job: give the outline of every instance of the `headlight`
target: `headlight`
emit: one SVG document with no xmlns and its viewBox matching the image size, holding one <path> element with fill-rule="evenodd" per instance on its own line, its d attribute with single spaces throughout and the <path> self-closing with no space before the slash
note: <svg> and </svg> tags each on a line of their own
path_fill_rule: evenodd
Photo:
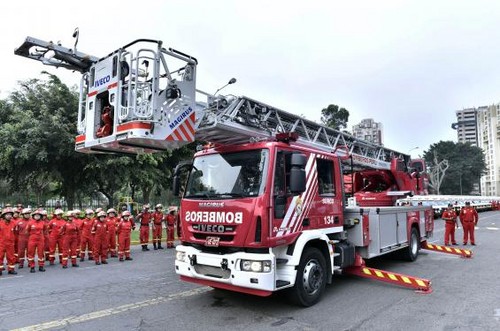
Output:
<svg viewBox="0 0 500 331">
<path fill-rule="evenodd" d="M 176 260 L 182 262 L 184 262 L 186 255 L 186 253 L 181 251 L 177 251 L 176 254 Z"/>
<path fill-rule="evenodd" d="M 242 271 L 255 272 L 270 272 L 271 270 L 271 261 L 267 260 L 266 261 L 246 260 L 241 260 L 240 262 L 240 266 Z"/>
</svg>

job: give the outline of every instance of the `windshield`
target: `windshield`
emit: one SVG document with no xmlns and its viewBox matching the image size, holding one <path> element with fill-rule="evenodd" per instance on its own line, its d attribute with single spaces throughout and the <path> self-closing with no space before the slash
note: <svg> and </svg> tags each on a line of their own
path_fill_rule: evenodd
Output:
<svg viewBox="0 0 500 331">
<path fill-rule="evenodd" d="M 251 197 L 260 195 L 264 190 L 266 170 L 268 162 L 268 150 L 256 150 L 230 153 L 206 155 L 195 158 L 188 182 L 186 191 L 185 198 L 220 199 L 225 199 L 235 197 Z"/>
</svg>

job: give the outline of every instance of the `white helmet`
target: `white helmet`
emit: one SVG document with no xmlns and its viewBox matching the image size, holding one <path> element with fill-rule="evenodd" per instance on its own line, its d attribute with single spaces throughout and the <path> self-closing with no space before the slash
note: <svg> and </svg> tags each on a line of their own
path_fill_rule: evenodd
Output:
<svg viewBox="0 0 500 331">
<path fill-rule="evenodd" d="M 94 211 L 91 209 L 86 209 L 85 212 L 86 215 L 90 215 L 94 214 Z"/>
<path fill-rule="evenodd" d="M 157 204 L 155 207 L 155 209 L 163 209 L 163 208 L 162 204 Z"/>
<path fill-rule="evenodd" d="M 128 211 L 123 211 L 121 214 L 122 218 L 123 217 L 131 216 L 131 213 Z"/>
<path fill-rule="evenodd" d="M 106 214 L 114 213 L 116 216 L 117 213 L 115 209 L 113 208 L 111 208 L 107 210 Z"/>
<path fill-rule="evenodd" d="M 22 214 L 31 214 L 32 211 L 31 208 L 26 208 L 22 209 L 21 215 Z"/>
<path fill-rule="evenodd" d="M 103 211 L 101 211 L 97 213 L 97 217 L 106 217 L 106 213 Z"/>
<path fill-rule="evenodd" d="M 62 209 L 57 209 L 54 211 L 54 215 L 62 215 L 64 213 Z"/>
</svg>

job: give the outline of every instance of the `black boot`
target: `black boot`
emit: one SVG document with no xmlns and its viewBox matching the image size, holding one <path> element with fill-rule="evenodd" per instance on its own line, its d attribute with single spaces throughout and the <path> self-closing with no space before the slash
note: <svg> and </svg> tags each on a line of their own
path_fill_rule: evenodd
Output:
<svg viewBox="0 0 500 331">
<path fill-rule="evenodd" d="M 0 277 L 2 275 L 3 271 L 1 269 L 0 272 Z"/>
<path fill-rule="evenodd" d="M 45 268 L 43 266 L 39 266 L 39 271 L 41 272 L 45 272 Z"/>
<path fill-rule="evenodd" d="M 11 270 L 7 272 L 9 273 L 7 274 L 16 275 L 17 275 L 17 272 L 15 270 Z"/>
<path fill-rule="evenodd" d="M 145 246 L 145 251 L 150 251 L 150 248 L 149 250 L 147 243 Z"/>
<path fill-rule="evenodd" d="M 35 273 L 36 272 L 34 267 L 33 266 L 30 270 L 30 273 Z"/>
<path fill-rule="evenodd" d="M 158 249 L 162 250 L 163 249 L 164 249 L 161 244 L 162 243 L 158 243 Z"/>
<path fill-rule="evenodd" d="M 157 250 L 157 244 L 155 243 L 153 243 L 154 250 Z"/>
<path fill-rule="evenodd" d="M 125 260 L 130 261 L 134 259 L 130 257 L 126 257 Z"/>
<path fill-rule="evenodd" d="M 146 251 L 146 245 L 141 245 L 142 247 L 142 251 Z"/>
</svg>

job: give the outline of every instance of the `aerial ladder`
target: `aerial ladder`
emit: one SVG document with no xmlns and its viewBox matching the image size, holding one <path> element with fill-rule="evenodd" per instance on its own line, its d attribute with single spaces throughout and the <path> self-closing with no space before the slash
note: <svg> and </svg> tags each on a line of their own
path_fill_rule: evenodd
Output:
<svg viewBox="0 0 500 331">
<path fill-rule="evenodd" d="M 392 171 L 399 175 L 391 179 L 399 185 L 390 188 L 390 180 L 382 191 L 384 195 L 403 196 L 419 193 L 408 189 L 414 180 L 410 177 L 410 156 L 371 142 L 359 139 L 348 133 L 325 126 L 245 96 L 233 96 L 213 95 L 196 89 L 196 71 L 198 62 L 196 58 L 171 48 L 164 47 L 161 40 L 139 39 L 121 47 L 102 58 L 86 54 L 76 50 L 76 42 L 73 49 L 27 36 L 23 44 L 15 50 L 15 54 L 39 61 L 46 65 L 65 68 L 81 73 L 77 127 L 78 133 L 75 139 L 75 151 L 86 153 L 110 153 L 127 154 L 150 153 L 176 149 L 195 140 L 209 142 L 216 145 L 238 144 L 259 140 L 272 139 L 278 135 L 289 134 L 291 138 L 302 144 L 339 155 L 345 164 L 346 172 L 351 174 L 364 169 L 379 171 Z M 365 185 L 360 183 L 355 191 L 353 182 L 366 181 L 381 174 L 367 174 L 368 179 L 350 179 L 353 194 Z M 196 102 L 196 95 L 201 95 L 206 99 Z M 426 167 L 422 161 L 421 168 Z"/>
</svg>

